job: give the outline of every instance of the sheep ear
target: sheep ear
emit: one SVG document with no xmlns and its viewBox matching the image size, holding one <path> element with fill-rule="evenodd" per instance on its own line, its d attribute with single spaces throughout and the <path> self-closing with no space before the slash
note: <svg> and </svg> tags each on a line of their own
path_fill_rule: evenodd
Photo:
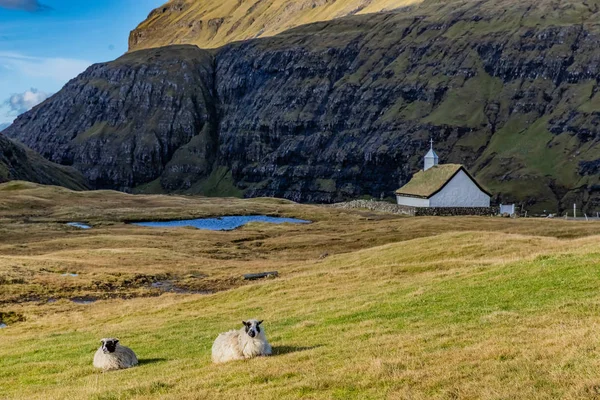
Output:
<svg viewBox="0 0 600 400">
<path fill-rule="evenodd" d="M 244 326 L 248 326 L 248 323 L 246 321 L 242 321 L 242 322 Z"/>
<path fill-rule="evenodd" d="M 115 345 L 119 343 L 119 339 L 115 339 L 114 344 L 115 342 Z"/>
<path fill-rule="evenodd" d="M 260 320 L 257 325 L 261 325 L 262 324 L 264 320 Z"/>
</svg>

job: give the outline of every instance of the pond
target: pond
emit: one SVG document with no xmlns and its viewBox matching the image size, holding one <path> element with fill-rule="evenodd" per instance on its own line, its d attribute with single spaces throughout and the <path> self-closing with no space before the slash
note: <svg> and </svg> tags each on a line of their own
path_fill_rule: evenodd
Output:
<svg viewBox="0 0 600 400">
<path fill-rule="evenodd" d="M 258 222 L 278 224 L 288 223 L 297 224 L 306 224 L 312 221 L 290 218 L 271 217 L 262 215 L 256 215 L 254 216 L 231 216 L 216 218 L 210 218 L 187 220 L 161 221 L 157 222 L 146 222 L 134 223 L 134 225 L 149 227 L 169 228 L 172 227 L 193 227 L 198 229 L 220 231 L 226 231 L 235 229 L 251 222 Z"/>
<path fill-rule="evenodd" d="M 83 223 L 77 222 L 69 222 L 71 223 L 67 223 L 67 225 L 73 227 L 81 229 L 91 229 L 91 226 L 88 225 Z"/>
</svg>

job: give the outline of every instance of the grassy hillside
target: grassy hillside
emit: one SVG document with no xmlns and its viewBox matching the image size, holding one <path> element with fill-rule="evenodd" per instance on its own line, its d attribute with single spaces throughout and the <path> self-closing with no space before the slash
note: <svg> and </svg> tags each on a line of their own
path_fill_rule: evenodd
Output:
<svg viewBox="0 0 600 400">
<path fill-rule="evenodd" d="M 46 160 L 38 154 L 22 145 L 7 138 L 0 134 L 0 184 L 12 180 L 24 180 L 49 185 L 58 185 L 72 189 L 79 190 L 83 190 L 87 189 L 87 184 L 85 179 L 79 172 L 72 168 L 55 164 Z"/>
<path fill-rule="evenodd" d="M 327 1 L 301 0 L 290 1 L 278 0 L 257 1 L 253 0 L 209 0 L 205 1 L 185 0 L 171 0 L 162 6 L 156 9 L 131 33 L 129 41 L 130 51 L 177 44 L 193 44 L 203 48 L 215 48 L 234 41 L 271 36 L 297 26 L 319 21 L 325 21 L 349 15 L 371 13 L 398 8 L 421 2 L 423 0 L 331 0 Z"/>
<path fill-rule="evenodd" d="M 17 182 L 0 186 L 0 277 L 0 311 L 26 317 L 0 331 L 0 391 L 6 399 L 138 399 L 251 398 L 462 399 L 587 399 L 597 398 L 599 358 L 598 332 L 600 225 L 554 220 L 479 218 L 408 218 L 301 205 L 268 199 L 222 200 L 166 196 L 134 196 L 113 192 L 78 193 Z M 10 301 L 3 294 L 43 280 L 55 295 L 90 279 L 105 282 L 130 274 L 170 273 L 179 275 L 235 278 L 246 272 L 279 269 L 281 278 L 237 286 L 209 295 L 163 295 L 159 297 L 105 300 L 91 305 L 75 305 L 64 299 L 51 303 Z M 311 218 L 315 223 L 301 226 L 250 225 L 235 232 L 214 233 L 185 229 L 167 230 L 125 226 L 119 221 L 141 218 L 267 212 Z M 210 364 L 210 345 L 220 331 L 240 327 L 242 318 L 262 318 L 275 353 L 273 357 L 217 366 Z M 142 364 L 132 370 L 99 374 L 90 365 L 100 337 L 116 336 L 137 351 Z M 96 227 L 89 231 L 66 230 L 58 222 L 75 218 L 93 222 Z M 75 278 L 60 277 L 61 268 L 80 275 Z M 21 281 L 6 278 L 18 271 Z M 116 288 L 96 288 L 110 293 Z"/>
</svg>

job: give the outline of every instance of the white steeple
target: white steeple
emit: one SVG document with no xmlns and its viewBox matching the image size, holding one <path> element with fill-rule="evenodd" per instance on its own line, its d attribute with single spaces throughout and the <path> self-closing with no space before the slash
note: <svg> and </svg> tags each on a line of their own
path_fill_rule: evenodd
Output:
<svg viewBox="0 0 600 400">
<path fill-rule="evenodd" d="M 424 169 L 425 171 L 436 165 L 438 165 L 439 161 L 439 160 L 438 156 L 433 149 L 433 139 L 431 139 L 430 142 L 431 146 L 429 152 L 425 155 L 424 162 Z"/>
</svg>

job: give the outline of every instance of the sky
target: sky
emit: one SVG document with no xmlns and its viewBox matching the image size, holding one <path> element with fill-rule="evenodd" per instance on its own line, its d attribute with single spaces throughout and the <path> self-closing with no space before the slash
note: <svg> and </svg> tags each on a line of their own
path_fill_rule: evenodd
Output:
<svg viewBox="0 0 600 400">
<path fill-rule="evenodd" d="M 36 105 L 61 89 L 64 84 L 82 72 L 93 63 L 111 61 L 126 52 L 129 32 L 145 19 L 152 9 L 164 4 L 167 0 L 0 0 L 0 131 L 13 121 L 15 117 Z"/>
</svg>

